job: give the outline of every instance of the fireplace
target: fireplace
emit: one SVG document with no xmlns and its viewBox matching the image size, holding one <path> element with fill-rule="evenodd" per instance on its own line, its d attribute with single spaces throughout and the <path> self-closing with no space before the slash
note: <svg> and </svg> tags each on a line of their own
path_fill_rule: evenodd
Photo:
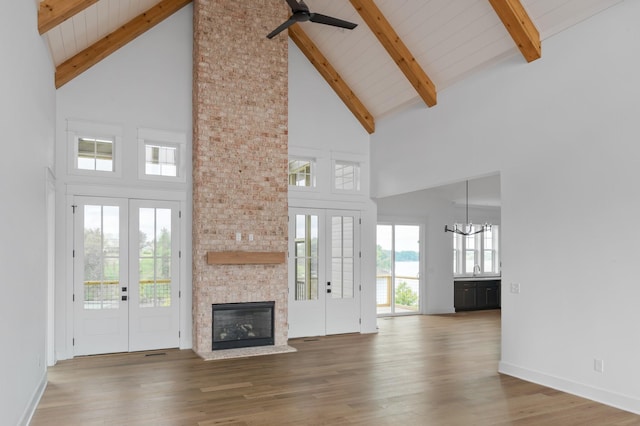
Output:
<svg viewBox="0 0 640 426">
<path fill-rule="evenodd" d="M 274 345 L 274 301 L 260 302 L 217 304 L 212 304 L 212 350 L 217 350 L 258 346 Z"/>
</svg>

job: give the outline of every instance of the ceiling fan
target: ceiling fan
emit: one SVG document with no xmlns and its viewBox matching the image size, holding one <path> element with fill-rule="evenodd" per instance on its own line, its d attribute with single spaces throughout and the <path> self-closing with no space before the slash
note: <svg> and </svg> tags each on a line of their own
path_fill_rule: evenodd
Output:
<svg viewBox="0 0 640 426">
<path fill-rule="evenodd" d="M 321 14 L 310 12 L 308 7 L 303 0 L 298 1 L 294 0 L 286 0 L 292 11 L 290 18 L 266 36 L 270 39 L 297 22 L 304 22 L 308 21 L 349 29 L 354 29 L 357 25 L 357 24 Z"/>
</svg>

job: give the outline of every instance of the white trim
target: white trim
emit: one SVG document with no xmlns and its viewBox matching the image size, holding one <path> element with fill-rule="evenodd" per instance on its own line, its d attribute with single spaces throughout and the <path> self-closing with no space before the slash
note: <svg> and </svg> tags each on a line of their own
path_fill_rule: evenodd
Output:
<svg viewBox="0 0 640 426">
<path fill-rule="evenodd" d="M 65 274 L 64 287 L 65 293 L 63 298 L 64 302 L 65 333 L 64 342 L 64 353 L 57 353 L 56 359 L 60 360 L 73 358 L 73 338 L 74 312 L 73 314 L 74 305 L 72 300 L 74 293 L 74 260 L 72 254 L 74 247 L 74 234 L 75 230 L 74 223 L 74 216 L 72 206 L 74 203 L 74 195 L 67 193 L 65 199 L 64 211 L 65 217 L 66 233 L 65 237 L 66 243 L 66 249 L 63 256 L 65 264 Z"/>
<path fill-rule="evenodd" d="M 186 133 L 182 132 L 163 130 L 147 128 L 138 128 L 138 138 L 156 141 L 159 141 L 177 144 L 187 144 L 187 138 Z"/>
<path fill-rule="evenodd" d="M 334 160 L 350 162 L 356 163 L 363 164 L 367 161 L 367 157 L 361 154 L 346 152 L 335 151 L 331 151 L 331 159 Z"/>
<path fill-rule="evenodd" d="M 498 372 L 524 380 L 572 394 L 640 415 L 640 400 L 631 396 L 613 392 L 592 386 L 551 375 L 545 373 L 524 368 L 515 365 L 504 361 L 499 362 Z"/>
<path fill-rule="evenodd" d="M 190 216 L 186 215 L 189 210 L 187 210 L 187 201 L 181 200 L 179 204 L 181 215 L 179 218 L 180 240 L 179 244 L 182 256 L 179 258 L 180 280 L 180 311 L 179 328 L 180 332 L 179 345 L 180 349 L 191 349 L 193 344 L 193 339 L 192 332 L 193 326 L 192 317 L 193 313 L 192 298 L 192 290 L 191 263 L 190 259 L 191 247 L 187 245 L 187 236 L 192 234 L 189 225 L 191 223 Z"/>
<path fill-rule="evenodd" d="M 178 182 L 182 183 L 186 182 L 186 153 L 187 137 L 187 133 L 146 128 L 138 128 L 138 159 L 137 163 L 138 173 L 138 178 L 142 180 L 173 182 Z M 146 160 L 145 149 L 147 144 L 152 142 L 162 147 L 173 147 L 177 149 L 176 168 L 177 172 L 177 176 L 167 176 L 146 174 Z"/>
<path fill-rule="evenodd" d="M 101 136 L 114 135 L 122 136 L 123 132 L 123 126 L 118 124 L 100 123 L 83 120 L 71 119 L 67 119 L 67 131 L 75 133 L 87 133 L 96 134 Z"/>
<path fill-rule="evenodd" d="M 18 426 L 27 426 L 30 424 L 33 417 L 46 388 L 48 382 L 46 369 L 44 370 L 41 378 L 39 383 L 31 397 L 23 413 L 18 422 Z"/>
<path fill-rule="evenodd" d="M 191 247 L 187 244 L 191 234 L 190 214 L 191 208 L 186 191 L 152 190 L 141 188 L 123 188 L 119 186 L 85 185 L 66 184 L 64 213 L 67 232 L 65 236 L 66 243 L 65 264 L 65 305 L 59 312 L 64 311 L 65 331 L 64 348 L 56 353 L 56 360 L 73 359 L 73 333 L 74 318 L 72 298 L 74 292 L 73 285 L 73 258 L 71 254 L 74 247 L 74 218 L 71 207 L 74 202 L 74 197 L 124 198 L 128 199 L 168 201 L 178 201 L 182 217 L 179 221 L 180 231 L 180 250 L 182 254 L 179 260 L 180 278 L 180 323 L 179 328 L 180 334 L 179 345 L 180 349 L 191 349 L 193 345 L 192 332 L 192 290 L 193 286 L 190 267 L 191 263 Z"/>
<path fill-rule="evenodd" d="M 130 198 L 156 200 L 179 201 L 186 201 L 187 197 L 186 191 L 182 190 L 159 190 L 144 188 L 135 188 L 116 186 L 88 185 L 66 184 L 66 194 L 73 196 L 107 197 L 116 198 Z"/>
<path fill-rule="evenodd" d="M 51 169 L 47 167 L 45 170 L 45 206 L 46 216 L 45 220 L 46 232 L 46 256 L 47 272 L 46 276 L 47 288 L 47 337 L 46 358 L 48 366 L 52 366 L 56 363 L 55 352 L 55 252 L 56 230 L 56 179 Z"/>
</svg>

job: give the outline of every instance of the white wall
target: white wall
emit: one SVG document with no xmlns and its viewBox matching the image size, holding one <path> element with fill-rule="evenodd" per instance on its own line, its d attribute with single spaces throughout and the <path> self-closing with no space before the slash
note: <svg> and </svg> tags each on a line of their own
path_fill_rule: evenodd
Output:
<svg viewBox="0 0 640 426">
<path fill-rule="evenodd" d="M 521 57 L 512 58 L 439 94 L 439 105 L 431 109 L 417 107 L 378 124 L 378 130 L 372 138 L 372 168 L 376 170 L 374 186 L 378 196 L 390 195 L 499 171 L 501 175 L 503 272 L 501 371 L 640 413 L 640 341 L 638 335 L 640 287 L 636 275 L 640 250 L 637 245 L 640 229 L 632 225 L 640 215 L 640 143 L 640 101 L 638 41 L 640 37 L 640 2 L 624 2 L 544 42 L 542 59 L 527 65 Z M 604 373 L 594 372 L 594 359 L 604 360 Z M 521 294 L 509 293 L 510 283 L 521 283 Z"/>
<path fill-rule="evenodd" d="M 294 188 L 289 190 L 289 206 L 299 207 L 360 210 L 362 219 L 361 240 L 362 255 L 361 268 L 362 273 L 361 314 L 362 322 L 361 331 L 367 333 L 377 331 L 375 305 L 375 236 L 376 215 L 375 204 L 369 199 L 369 135 L 326 82 L 291 40 L 289 42 L 289 154 L 316 157 L 319 170 L 317 191 L 311 194 L 299 191 Z M 331 158 L 355 161 L 361 161 L 362 171 L 361 195 L 333 193 L 330 186 L 331 180 Z"/>
<path fill-rule="evenodd" d="M 0 158 L 0 197 L 2 204 L 0 211 L 0 264 L 3 280 L 0 302 L 0 339 L 3 349 L 0 353 L 0 422 L 7 425 L 26 424 L 46 383 L 46 366 L 47 264 L 46 237 L 45 168 L 52 165 L 54 123 L 55 89 L 53 79 L 53 69 L 46 46 L 36 28 L 37 7 L 34 1 L 20 1 L 0 8 L 0 49 L 4 62 L 0 70 L 0 128 L 2 132 L 2 154 Z"/>
<path fill-rule="evenodd" d="M 182 253 L 181 348 L 191 347 L 191 216 L 192 56 L 192 5 L 188 5 L 169 18 L 102 61 L 58 90 L 56 106 L 56 169 L 58 174 L 57 239 L 57 253 L 69 253 L 68 241 L 71 225 L 69 196 L 73 194 L 115 196 L 135 198 L 176 200 L 183 203 L 182 218 L 186 224 L 182 237 Z M 121 178 L 111 179 L 72 176 L 67 173 L 67 119 L 83 120 L 97 123 L 114 124 L 123 128 L 124 158 Z M 137 128 L 147 128 L 187 134 L 187 183 L 174 183 L 143 181 L 138 179 Z M 57 258 L 56 279 L 56 359 L 66 359 L 73 355 L 71 346 L 73 318 L 69 313 L 72 292 L 71 265 L 67 256 L 61 255 Z"/>
</svg>

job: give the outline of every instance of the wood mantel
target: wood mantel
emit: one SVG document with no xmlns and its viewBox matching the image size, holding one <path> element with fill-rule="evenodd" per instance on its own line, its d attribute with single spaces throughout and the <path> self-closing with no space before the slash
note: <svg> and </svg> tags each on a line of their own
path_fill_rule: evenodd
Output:
<svg viewBox="0 0 640 426">
<path fill-rule="evenodd" d="M 256 252 L 234 251 L 224 251 L 220 252 L 207 252 L 207 264 L 212 265 L 224 265 L 263 264 L 278 264 L 285 263 L 285 252 Z"/>
</svg>

